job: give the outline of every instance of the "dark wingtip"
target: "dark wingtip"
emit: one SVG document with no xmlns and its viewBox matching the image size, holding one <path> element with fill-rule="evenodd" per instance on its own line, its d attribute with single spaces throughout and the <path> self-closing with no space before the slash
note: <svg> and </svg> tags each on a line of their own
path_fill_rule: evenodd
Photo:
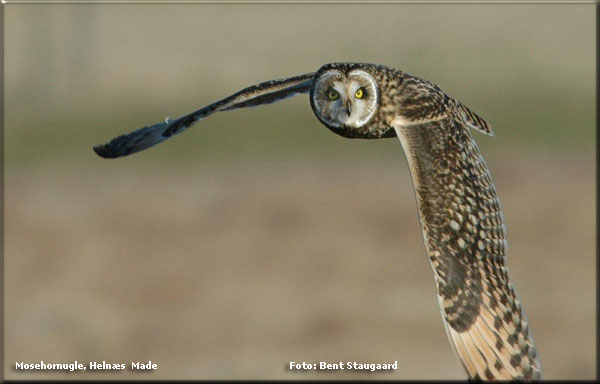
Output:
<svg viewBox="0 0 600 384">
<path fill-rule="evenodd" d="M 99 156 L 103 158 L 116 158 L 115 153 L 111 151 L 110 150 L 108 145 L 104 144 L 105 145 L 98 145 L 93 147 L 93 151 Z"/>
</svg>

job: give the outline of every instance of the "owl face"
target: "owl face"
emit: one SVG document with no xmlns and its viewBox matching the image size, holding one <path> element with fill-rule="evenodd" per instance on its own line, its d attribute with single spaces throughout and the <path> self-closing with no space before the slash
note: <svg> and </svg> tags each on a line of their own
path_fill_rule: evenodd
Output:
<svg viewBox="0 0 600 384">
<path fill-rule="evenodd" d="M 367 72 L 361 69 L 355 69 L 345 72 L 335 69 L 328 69 L 317 75 L 313 84 L 310 99 L 313 110 L 320 121 L 330 128 L 350 130 L 360 128 L 369 122 L 376 113 L 379 102 L 379 89 L 374 78 Z"/>
</svg>

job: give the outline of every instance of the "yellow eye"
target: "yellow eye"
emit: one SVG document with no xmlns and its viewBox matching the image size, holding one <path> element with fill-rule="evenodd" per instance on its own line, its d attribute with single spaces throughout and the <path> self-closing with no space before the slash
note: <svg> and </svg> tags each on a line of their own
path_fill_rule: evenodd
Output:
<svg viewBox="0 0 600 384">
<path fill-rule="evenodd" d="M 330 91 L 329 89 L 328 96 L 329 100 L 335 100 L 339 98 L 339 93 L 336 91 L 332 89 Z"/>
<path fill-rule="evenodd" d="M 363 88 L 359 88 L 355 93 L 355 97 L 358 99 L 359 99 L 363 98 L 364 94 Z"/>
</svg>

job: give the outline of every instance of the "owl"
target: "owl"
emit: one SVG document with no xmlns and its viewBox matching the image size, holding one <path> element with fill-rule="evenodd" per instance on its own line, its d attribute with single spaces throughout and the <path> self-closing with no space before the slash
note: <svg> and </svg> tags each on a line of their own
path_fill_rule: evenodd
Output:
<svg viewBox="0 0 600 384">
<path fill-rule="evenodd" d="M 94 147 L 94 151 L 101 157 L 112 158 L 129 155 L 160 143 L 184 131 L 195 123 L 216 112 L 268 104 L 299 94 L 308 93 L 311 107 L 318 120 L 335 133 L 347 138 L 379 139 L 397 137 L 405 153 L 413 184 L 426 253 L 432 268 L 442 318 L 451 346 L 469 378 L 486 380 L 499 379 L 540 379 L 541 368 L 523 306 L 517 296 L 505 263 L 507 247 L 505 236 L 506 230 L 496 191 L 487 166 L 471 134 L 471 129 L 493 136 L 491 125 L 460 102 L 444 93 L 437 85 L 396 69 L 380 65 L 360 63 L 329 63 L 314 72 L 279 80 L 267 81 L 244 89 L 230 96 L 177 119 L 164 121 L 116 138 L 106 144 Z"/>
</svg>

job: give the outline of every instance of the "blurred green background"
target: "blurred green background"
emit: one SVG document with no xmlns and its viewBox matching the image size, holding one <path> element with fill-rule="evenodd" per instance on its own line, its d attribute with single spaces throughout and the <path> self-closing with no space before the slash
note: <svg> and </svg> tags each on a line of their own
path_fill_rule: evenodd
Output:
<svg viewBox="0 0 600 384">
<path fill-rule="evenodd" d="M 398 140 L 347 140 L 333 134 L 315 119 L 305 94 L 274 105 L 217 114 L 164 144 L 130 157 L 108 161 L 95 156 L 90 147 L 142 126 L 185 114 L 257 82 L 315 71 L 329 61 L 354 61 L 384 64 L 430 80 L 488 120 L 494 128 L 495 138 L 474 134 L 494 176 L 505 214 L 510 246 L 508 264 L 528 314 L 547 379 L 595 377 L 595 83 L 595 10 L 593 4 L 153 4 L 5 5 L 5 365 L 7 378 L 158 378 L 460 379 L 465 377 L 450 348 L 437 307 L 431 272 L 424 252 L 410 179 Z M 64 362 L 72 360 L 127 362 L 150 359 L 159 364 L 159 370 L 146 377 L 127 370 L 116 373 L 25 373 L 13 371 L 15 361 Z M 399 370 L 384 374 L 288 372 L 288 362 L 322 360 L 399 361 Z"/>
</svg>

